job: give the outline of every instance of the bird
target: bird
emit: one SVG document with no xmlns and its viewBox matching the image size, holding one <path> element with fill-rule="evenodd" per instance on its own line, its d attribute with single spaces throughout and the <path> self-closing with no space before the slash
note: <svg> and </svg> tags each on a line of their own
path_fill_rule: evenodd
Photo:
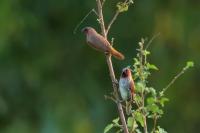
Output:
<svg viewBox="0 0 200 133">
<path fill-rule="evenodd" d="M 119 90 L 122 100 L 126 102 L 126 113 L 129 115 L 131 112 L 131 108 L 132 108 L 131 104 L 133 100 L 134 96 L 134 92 L 135 88 L 134 81 L 132 77 L 132 75 L 130 67 L 127 67 L 123 69 L 120 77 L 119 84 Z"/>
<path fill-rule="evenodd" d="M 124 55 L 111 46 L 108 40 L 104 37 L 98 33 L 97 32 L 94 28 L 90 27 L 86 27 L 82 29 L 82 31 L 86 36 L 86 40 L 87 44 L 96 50 L 102 52 L 106 53 L 110 53 L 112 55 L 116 58 L 120 60 L 123 60 L 125 58 Z"/>
</svg>

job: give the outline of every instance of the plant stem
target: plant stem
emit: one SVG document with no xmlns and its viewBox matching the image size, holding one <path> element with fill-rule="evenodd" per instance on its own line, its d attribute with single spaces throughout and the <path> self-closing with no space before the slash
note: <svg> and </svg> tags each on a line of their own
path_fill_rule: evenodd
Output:
<svg viewBox="0 0 200 133">
<path fill-rule="evenodd" d="M 153 128 L 152 133 L 154 133 L 156 129 L 157 122 L 157 118 L 156 113 L 153 120 L 154 121 L 153 126 Z"/>
<path fill-rule="evenodd" d="M 106 59 L 108 66 L 109 70 L 111 79 L 112 81 L 112 86 L 115 93 L 115 96 L 117 100 L 117 105 L 118 109 L 121 122 L 122 122 L 124 133 L 129 133 L 128 128 L 126 122 L 126 121 L 123 110 L 121 103 L 119 101 L 119 97 L 117 91 L 118 88 L 117 87 L 115 75 L 111 59 L 111 55 L 109 54 L 106 55 Z M 102 34 L 107 40 L 107 37 L 104 21 L 102 10 L 102 4 L 100 0 L 96 0 L 97 3 L 98 13 L 100 25 L 101 27 Z"/>
</svg>

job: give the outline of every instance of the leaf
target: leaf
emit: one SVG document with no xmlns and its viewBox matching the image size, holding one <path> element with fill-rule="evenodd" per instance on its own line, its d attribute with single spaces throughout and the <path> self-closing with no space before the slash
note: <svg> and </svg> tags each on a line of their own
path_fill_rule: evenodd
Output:
<svg viewBox="0 0 200 133">
<path fill-rule="evenodd" d="M 150 104 L 154 104 L 155 103 L 155 99 L 153 97 L 149 97 L 148 99 L 147 97 L 147 103 Z"/>
<path fill-rule="evenodd" d="M 155 133 L 167 133 L 164 129 L 159 126 L 157 128 L 159 129 L 155 131 L 157 132 Z"/>
<path fill-rule="evenodd" d="M 119 117 L 115 118 L 117 119 L 112 120 L 113 123 L 119 125 L 118 123 L 119 121 Z"/>
<path fill-rule="evenodd" d="M 124 12 L 128 10 L 129 5 L 127 3 L 119 2 L 118 2 L 116 6 L 117 6 L 119 12 Z"/>
<path fill-rule="evenodd" d="M 159 104 L 160 103 L 162 107 L 164 107 L 164 103 L 168 101 L 169 101 L 169 99 L 165 97 L 163 97 L 159 100 Z"/>
<path fill-rule="evenodd" d="M 107 125 L 104 130 L 104 133 L 106 133 L 111 129 L 112 129 L 114 125 L 112 123 L 108 125 Z"/>
<path fill-rule="evenodd" d="M 146 56 L 150 54 L 150 52 L 146 50 L 145 50 L 144 49 L 143 54 Z"/>
<path fill-rule="evenodd" d="M 155 89 L 151 87 L 149 87 L 149 90 L 154 97 L 157 95 L 155 94 L 157 94 Z"/>
<path fill-rule="evenodd" d="M 152 105 L 147 105 L 147 110 L 152 112 L 153 113 L 157 113 L 159 111 L 159 107 L 155 104 L 150 104 Z"/>
<path fill-rule="evenodd" d="M 189 68 L 189 67 L 193 67 L 194 66 L 194 62 L 192 61 L 188 61 L 186 66 Z"/>
<path fill-rule="evenodd" d="M 139 112 L 137 110 L 135 113 L 134 111 L 134 116 L 137 122 L 138 121 L 142 127 L 144 127 L 143 115 Z"/>
<path fill-rule="evenodd" d="M 155 65 L 148 63 L 147 64 L 147 68 L 150 69 L 155 70 L 159 70 Z"/>
<path fill-rule="evenodd" d="M 133 127 L 134 120 L 133 117 L 128 117 L 127 124 L 128 127 L 131 128 Z"/>
<path fill-rule="evenodd" d="M 137 103 L 141 103 L 142 99 L 139 95 L 135 95 L 134 98 L 134 99 Z"/>
<path fill-rule="evenodd" d="M 140 82 L 138 82 L 135 84 L 135 88 L 136 92 L 142 92 L 143 91 L 145 87 L 144 83 Z"/>
<path fill-rule="evenodd" d="M 121 129 L 116 132 L 116 133 L 120 133 L 124 130 Z"/>
</svg>

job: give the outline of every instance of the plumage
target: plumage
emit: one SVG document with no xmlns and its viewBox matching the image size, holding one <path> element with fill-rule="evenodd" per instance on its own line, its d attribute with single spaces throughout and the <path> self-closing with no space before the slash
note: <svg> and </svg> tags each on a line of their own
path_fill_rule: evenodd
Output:
<svg viewBox="0 0 200 133">
<path fill-rule="evenodd" d="M 124 68 L 122 71 L 122 72 L 119 82 L 119 89 L 121 96 L 124 101 L 126 101 L 130 98 L 132 100 L 133 100 L 134 92 L 134 82 L 132 77 L 131 70 L 128 68 Z"/>
<path fill-rule="evenodd" d="M 110 53 L 116 58 L 120 60 L 123 60 L 124 59 L 124 55 L 119 52 L 111 46 L 107 39 L 106 39 L 95 31 L 96 30 L 91 27 L 86 27 L 81 31 L 84 32 L 86 35 L 86 40 L 88 44 L 88 45 L 97 50 L 101 52 Z"/>
</svg>

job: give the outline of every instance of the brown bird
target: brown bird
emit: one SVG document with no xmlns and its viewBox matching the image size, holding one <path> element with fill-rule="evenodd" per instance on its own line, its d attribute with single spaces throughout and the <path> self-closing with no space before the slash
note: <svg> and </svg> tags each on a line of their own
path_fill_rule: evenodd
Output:
<svg viewBox="0 0 200 133">
<path fill-rule="evenodd" d="M 86 40 L 88 44 L 88 45 L 97 50 L 101 52 L 108 53 L 109 53 L 115 57 L 116 58 L 120 60 L 123 60 L 124 59 L 124 55 L 119 52 L 113 48 L 110 44 L 107 39 L 106 39 L 98 33 L 96 32 L 94 28 L 90 27 L 86 27 L 82 29 L 82 31 L 85 35 L 86 33 Z"/>
<path fill-rule="evenodd" d="M 134 92 L 135 87 L 133 78 L 132 77 L 131 69 L 128 67 L 127 67 L 123 69 L 122 72 L 119 82 L 119 89 L 121 96 L 124 101 L 128 100 L 130 98 L 132 100 L 133 100 Z"/>
<path fill-rule="evenodd" d="M 134 81 L 132 77 L 132 75 L 130 67 L 127 67 L 123 69 L 122 72 L 119 82 L 119 89 L 121 96 L 124 102 L 125 100 L 126 104 L 126 112 L 129 116 L 131 113 L 132 106 L 131 104 L 134 98 L 134 92 L 135 88 Z M 130 101 L 127 100 L 131 99 L 130 100 Z"/>
</svg>

